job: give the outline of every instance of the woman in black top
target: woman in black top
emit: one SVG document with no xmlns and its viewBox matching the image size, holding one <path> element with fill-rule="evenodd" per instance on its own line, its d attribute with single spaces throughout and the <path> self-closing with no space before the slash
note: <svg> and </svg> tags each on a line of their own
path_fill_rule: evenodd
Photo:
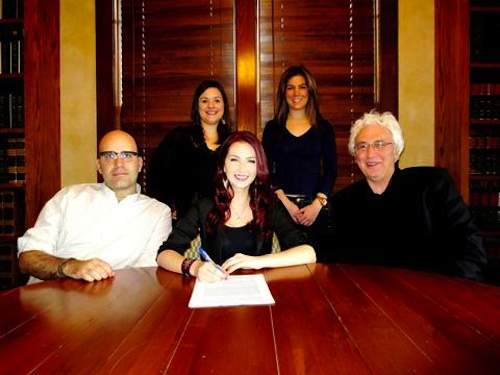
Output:
<svg viewBox="0 0 500 375">
<path fill-rule="evenodd" d="M 178 126 L 164 138 L 155 151 L 148 166 L 146 192 L 151 196 L 169 205 L 172 211 L 172 218 L 176 220 L 185 214 L 191 202 L 195 196 L 204 196 L 212 194 L 212 180 L 216 170 L 217 155 L 216 150 L 227 137 L 230 132 L 230 120 L 228 100 L 223 86 L 217 80 L 210 79 L 200 82 L 194 93 L 191 112 L 191 126 Z"/>
<path fill-rule="evenodd" d="M 240 131 L 231 134 L 220 149 L 220 160 L 214 181 L 215 193 L 214 198 L 204 198 L 194 203 L 186 214 L 180 220 L 169 237 L 159 249 L 158 265 L 170 271 L 196 276 L 205 281 L 217 281 L 224 277 L 212 264 L 188 258 L 183 258 L 183 254 L 195 237 L 200 233 L 202 246 L 215 262 L 222 263 L 222 268 L 228 273 L 241 269 L 259 269 L 269 267 L 281 267 L 316 262 L 315 252 L 305 233 L 298 228 L 272 190 L 264 151 L 260 142 L 255 135 L 247 131 Z M 273 231 L 277 235 L 282 251 L 271 254 Z"/>
<path fill-rule="evenodd" d="M 318 261 L 322 261 L 328 248 L 320 241 L 327 228 L 328 200 L 332 193 L 337 174 L 337 160 L 334 128 L 320 113 L 317 95 L 317 87 L 315 79 L 304 66 L 290 66 L 281 77 L 277 92 L 277 106 L 274 118 L 266 124 L 263 135 L 263 145 L 267 156 L 273 184 L 277 195 L 295 221 L 303 226 L 313 241 L 318 255 Z"/>
</svg>

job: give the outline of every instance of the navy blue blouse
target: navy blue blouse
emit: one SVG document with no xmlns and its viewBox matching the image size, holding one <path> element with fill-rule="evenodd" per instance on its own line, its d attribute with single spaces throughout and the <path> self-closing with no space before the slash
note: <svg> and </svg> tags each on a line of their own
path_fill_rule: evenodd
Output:
<svg viewBox="0 0 500 375">
<path fill-rule="evenodd" d="M 287 194 L 299 194 L 314 197 L 319 191 L 327 196 L 331 195 L 337 175 L 337 159 L 334 129 L 330 122 L 323 120 L 319 122 L 317 128 L 313 127 L 301 136 L 297 137 L 290 133 L 285 126 L 281 125 L 275 120 L 271 120 L 266 125 L 263 135 L 263 144 L 266 154 L 274 188 L 281 189 Z"/>
</svg>

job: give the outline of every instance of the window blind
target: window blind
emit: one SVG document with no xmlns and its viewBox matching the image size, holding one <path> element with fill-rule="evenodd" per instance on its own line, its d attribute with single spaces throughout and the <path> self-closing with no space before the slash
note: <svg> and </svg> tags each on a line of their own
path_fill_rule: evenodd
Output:
<svg viewBox="0 0 500 375">
<path fill-rule="evenodd" d="M 332 122 L 336 131 L 339 168 L 339 175 L 335 191 L 362 176 L 347 151 L 350 124 L 363 113 L 377 106 L 377 89 L 379 70 L 377 63 L 377 24 L 379 18 L 377 0 L 318 1 L 300 0 L 259 0 L 255 1 L 201 0 L 178 1 L 166 0 L 117 0 L 120 5 L 120 44 L 121 72 L 115 92 L 120 96 L 120 127 L 135 136 L 147 159 L 156 146 L 169 131 L 178 125 L 188 125 L 193 91 L 202 79 L 210 77 L 220 80 L 227 92 L 232 116 L 237 128 L 237 109 L 246 106 L 255 106 L 255 131 L 259 136 L 266 121 L 272 118 L 274 112 L 275 92 L 281 73 L 291 64 L 304 64 L 314 75 L 318 84 L 320 107 L 323 116 Z M 248 43 L 236 38 L 245 30 L 237 32 L 236 11 L 255 18 L 255 44 L 256 62 L 255 103 L 236 98 L 236 66 L 243 57 L 237 55 L 236 43 Z"/>
</svg>

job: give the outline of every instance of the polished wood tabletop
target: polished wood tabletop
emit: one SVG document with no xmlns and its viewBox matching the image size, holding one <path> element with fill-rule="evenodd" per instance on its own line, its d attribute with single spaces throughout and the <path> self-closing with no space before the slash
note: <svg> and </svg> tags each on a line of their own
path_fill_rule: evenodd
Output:
<svg viewBox="0 0 500 375">
<path fill-rule="evenodd" d="M 120 270 L 113 279 L 91 283 L 67 279 L 53 280 L 0 292 L 0 374 L 23 374 L 296 374 L 500 374 L 500 287 L 421 272 L 369 266 L 311 264 L 311 265 L 256 271 L 264 274 L 276 303 L 271 306 L 250 306 L 191 309 L 187 307 L 195 280 L 160 269 L 146 268 Z"/>
</svg>

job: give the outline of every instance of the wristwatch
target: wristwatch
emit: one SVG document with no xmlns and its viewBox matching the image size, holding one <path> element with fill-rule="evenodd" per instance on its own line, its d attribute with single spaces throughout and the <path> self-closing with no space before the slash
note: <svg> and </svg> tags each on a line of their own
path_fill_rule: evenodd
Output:
<svg viewBox="0 0 500 375">
<path fill-rule="evenodd" d="M 61 278 L 68 277 L 68 275 L 66 275 L 63 269 L 63 267 L 66 263 L 70 261 L 75 260 L 75 258 L 68 258 L 59 263 L 56 274 L 57 274 L 57 277 Z"/>
<path fill-rule="evenodd" d="M 328 202 L 327 199 L 321 196 L 317 195 L 316 198 L 320 203 L 322 207 L 326 206 Z"/>
</svg>

